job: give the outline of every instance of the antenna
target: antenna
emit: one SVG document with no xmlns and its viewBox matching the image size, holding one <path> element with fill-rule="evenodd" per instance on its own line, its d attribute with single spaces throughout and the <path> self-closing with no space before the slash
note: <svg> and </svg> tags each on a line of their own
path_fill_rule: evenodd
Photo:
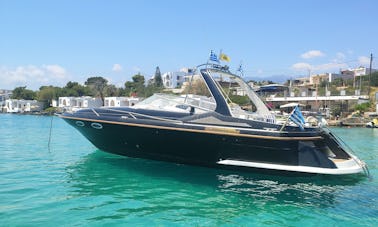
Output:
<svg viewBox="0 0 378 227">
<path fill-rule="evenodd" d="M 372 67 L 373 55 L 371 52 L 370 59 L 369 73 L 368 88 L 368 95 L 370 95 L 370 83 L 371 79 Z"/>
<path fill-rule="evenodd" d="M 243 69 L 242 65 L 243 63 L 241 60 L 238 68 L 237 71 L 238 72 L 239 72 L 241 77 L 244 77 Z"/>
</svg>

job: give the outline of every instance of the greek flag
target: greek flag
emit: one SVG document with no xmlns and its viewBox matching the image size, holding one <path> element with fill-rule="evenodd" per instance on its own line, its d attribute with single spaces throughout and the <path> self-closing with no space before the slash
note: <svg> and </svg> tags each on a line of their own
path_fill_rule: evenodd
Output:
<svg viewBox="0 0 378 227">
<path fill-rule="evenodd" d="M 299 106 L 296 106 L 292 112 L 289 118 L 290 120 L 300 127 L 301 130 L 305 130 L 304 129 L 305 120 L 299 108 Z"/>
<path fill-rule="evenodd" d="M 242 73 L 243 71 L 242 64 L 240 64 L 238 69 L 237 70 L 237 71 Z"/>
<path fill-rule="evenodd" d="M 212 51 L 211 51 L 209 59 L 210 61 L 214 61 L 219 63 L 219 60 L 216 54 Z"/>
</svg>

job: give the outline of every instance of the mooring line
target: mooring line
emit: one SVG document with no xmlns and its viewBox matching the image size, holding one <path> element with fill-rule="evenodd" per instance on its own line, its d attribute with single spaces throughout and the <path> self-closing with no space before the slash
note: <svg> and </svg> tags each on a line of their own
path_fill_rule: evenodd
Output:
<svg viewBox="0 0 378 227">
<path fill-rule="evenodd" d="M 49 134 L 48 147 L 49 153 L 50 151 L 50 146 L 51 140 L 52 128 L 53 116 L 54 118 L 53 114 L 51 117 L 50 126 Z"/>
</svg>

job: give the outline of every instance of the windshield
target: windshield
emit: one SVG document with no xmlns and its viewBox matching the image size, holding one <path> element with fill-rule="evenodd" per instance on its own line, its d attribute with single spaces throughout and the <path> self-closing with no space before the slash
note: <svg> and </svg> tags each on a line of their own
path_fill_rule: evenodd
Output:
<svg viewBox="0 0 378 227">
<path fill-rule="evenodd" d="M 202 76 L 193 73 L 193 74 L 186 76 L 185 80 L 180 88 L 165 90 L 166 93 L 157 93 L 137 104 L 132 108 L 138 108 L 160 110 L 166 111 L 183 112 L 190 112 L 194 114 L 201 114 L 207 112 L 213 112 L 216 107 L 216 103 L 204 80 Z"/>
<path fill-rule="evenodd" d="M 218 90 L 220 90 L 224 99 L 226 100 L 227 104 L 232 116 L 234 117 L 246 119 L 251 119 L 270 122 L 275 122 L 274 115 L 272 115 L 266 105 L 252 89 L 250 85 L 245 82 L 242 78 L 229 72 L 216 69 L 210 69 L 206 71 L 213 78 Z"/>
<path fill-rule="evenodd" d="M 214 111 L 216 105 L 213 99 L 208 97 L 190 94 L 186 95 L 179 94 L 179 95 L 168 94 L 158 93 L 136 104 L 133 108 L 140 109 L 138 108 L 145 109 L 149 109 L 169 111 L 180 112 L 190 112 L 192 107 L 194 107 L 194 113 L 198 114 L 207 112 Z"/>
<path fill-rule="evenodd" d="M 245 119 L 250 119 L 268 122 L 275 122 L 274 117 L 262 101 L 246 82 L 238 76 L 218 69 L 208 68 L 201 70 L 201 75 L 194 75 L 189 76 L 180 89 L 171 90 L 169 94 L 165 93 L 156 94 L 135 105 L 133 108 L 151 109 L 178 112 L 189 112 L 193 114 L 200 114 L 208 112 L 216 112 L 228 116 Z"/>
</svg>

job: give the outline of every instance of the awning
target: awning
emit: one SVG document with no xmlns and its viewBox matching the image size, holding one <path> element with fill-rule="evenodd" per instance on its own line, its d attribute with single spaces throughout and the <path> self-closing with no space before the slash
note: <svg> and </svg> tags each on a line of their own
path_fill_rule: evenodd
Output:
<svg viewBox="0 0 378 227">
<path fill-rule="evenodd" d="M 301 107 L 305 106 L 305 105 L 298 103 L 286 103 L 288 104 L 281 105 L 280 108 L 288 108 L 298 106 L 303 106 Z"/>
</svg>

